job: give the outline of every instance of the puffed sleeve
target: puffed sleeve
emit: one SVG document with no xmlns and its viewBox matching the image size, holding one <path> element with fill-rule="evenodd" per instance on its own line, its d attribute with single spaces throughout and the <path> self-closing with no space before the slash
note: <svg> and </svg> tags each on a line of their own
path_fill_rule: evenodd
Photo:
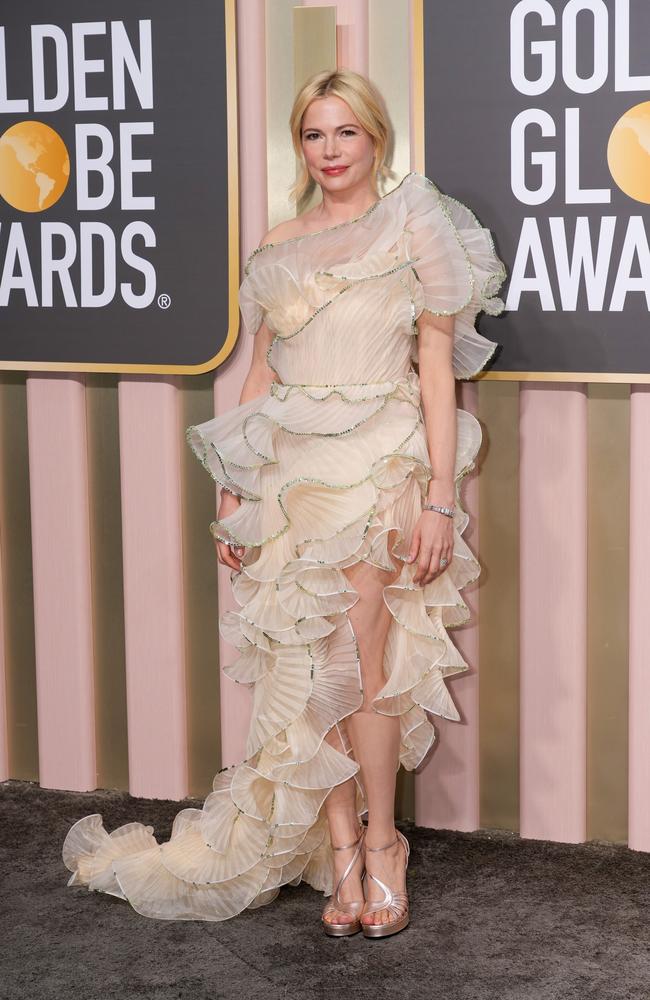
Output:
<svg viewBox="0 0 650 1000">
<path fill-rule="evenodd" d="M 300 247 L 290 240 L 265 245 L 262 252 L 254 252 L 246 265 L 244 278 L 239 289 L 239 306 L 246 331 L 255 335 L 263 320 L 271 332 L 280 337 L 290 336 L 309 319 L 313 316 L 314 312 L 327 298 L 318 285 L 311 256 L 301 251 Z"/>
<path fill-rule="evenodd" d="M 257 249 L 249 257 L 244 269 L 244 277 L 240 285 L 238 293 L 239 306 L 245 331 L 252 335 L 257 333 L 262 323 L 266 312 L 271 306 L 271 296 L 272 290 L 268 281 L 265 277 L 265 269 L 258 266 L 257 261 Z"/>
<path fill-rule="evenodd" d="M 409 257 L 414 260 L 413 268 L 416 279 L 414 306 L 416 319 L 425 309 L 435 315 L 455 315 L 453 358 L 454 375 L 460 379 L 477 374 L 485 365 L 499 345 L 480 334 L 475 325 L 480 311 L 496 316 L 504 310 L 505 304 L 496 294 L 507 275 L 505 266 L 496 253 L 490 230 L 482 227 L 470 209 L 460 201 L 444 194 L 425 176 L 416 173 L 409 191 L 410 201 L 407 225 L 410 236 Z"/>
</svg>

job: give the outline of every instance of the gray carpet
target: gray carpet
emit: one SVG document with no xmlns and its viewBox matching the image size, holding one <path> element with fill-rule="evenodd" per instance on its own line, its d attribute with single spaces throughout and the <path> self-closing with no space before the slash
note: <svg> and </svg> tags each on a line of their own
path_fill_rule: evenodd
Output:
<svg viewBox="0 0 650 1000">
<path fill-rule="evenodd" d="M 5 1000 L 132 1000 L 318 1000 L 440 998 L 456 1000 L 645 1000 L 650 997 L 650 855 L 620 847 L 593 843 L 577 846 L 527 840 L 496 830 L 467 834 L 400 825 L 413 844 L 408 882 L 412 908 L 411 927 L 389 939 L 372 941 L 361 936 L 332 940 L 322 933 L 318 919 L 324 897 L 306 885 L 284 888 L 273 904 L 222 923 L 156 921 L 140 916 L 125 901 L 65 885 L 68 877 L 59 853 L 67 828 L 83 814 L 101 812 L 108 830 L 135 818 L 153 826 L 159 842 L 169 837 L 173 817 L 180 808 L 198 803 L 142 800 L 117 792 L 70 793 L 42 789 L 37 784 L 12 780 L 0 784 L 2 895 L 0 996 Z"/>
</svg>

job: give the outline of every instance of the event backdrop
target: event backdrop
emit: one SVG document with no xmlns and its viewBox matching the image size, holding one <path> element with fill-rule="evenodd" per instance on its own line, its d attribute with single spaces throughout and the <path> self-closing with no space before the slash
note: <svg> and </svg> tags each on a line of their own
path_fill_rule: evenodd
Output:
<svg viewBox="0 0 650 1000">
<path fill-rule="evenodd" d="M 572 0 L 566 3 L 534 0 L 476 3 L 433 0 L 424 3 L 424 86 L 426 106 L 426 166 L 443 189 L 472 205 L 481 222 L 497 234 L 499 251 L 509 269 L 504 316 L 482 318 L 484 335 L 502 344 L 487 371 L 554 375 L 568 373 L 581 380 L 650 380 L 650 100 L 650 5 L 644 0 Z"/>
<path fill-rule="evenodd" d="M 217 614 L 235 606 L 227 568 L 217 566 L 208 527 L 215 512 L 215 486 L 187 448 L 183 430 L 237 404 L 250 361 L 253 338 L 240 338 L 223 366 L 203 374 L 0 371 L 0 775 L 39 782 L 44 789 L 127 789 L 134 795 L 179 799 L 208 793 L 216 769 L 242 758 L 251 692 L 219 674 L 237 653 L 217 636 Z M 646 456 L 650 427 L 650 384 L 577 380 L 564 372 L 519 373 L 495 371 L 457 385 L 458 403 L 480 419 L 484 440 L 475 471 L 464 480 L 463 502 L 471 517 L 465 537 L 482 564 L 481 578 L 464 591 L 472 619 L 452 636 L 472 668 L 449 681 L 463 721 L 435 720 L 440 741 L 420 774 L 400 774 L 399 813 L 427 826 L 451 829 L 506 828 L 527 837 L 576 842 L 595 837 L 650 851 L 649 659 L 650 471 Z M 395 132 L 395 182 L 411 169 L 425 171 L 452 196 L 465 197 L 486 224 L 493 224 L 497 248 L 511 268 L 503 243 L 504 221 L 482 181 L 481 167 L 493 154 L 490 135 L 477 136 L 472 152 L 475 179 L 442 173 L 459 136 L 458 122 L 447 136 L 436 121 L 437 86 L 426 85 L 424 17 L 437 10 L 437 33 L 451 46 L 459 29 L 455 10 L 433 0 L 304 0 L 214 0 L 225 16 L 228 101 L 237 95 L 238 116 L 228 118 L 229 147 L 238 152 L 229 192 L 239 183 L 240 267 L 271 226 L 292 211 L 287 199 L 293 163 L 287 120 L 295 90 L 311 72 L 344 65 L 370 75 L 384 93 Z M 472 20 L 483 7 L 467 1 L 463 38 L 482 27 L 486 49 L 508 30 L 514 3 L 490 2 L 492 21 Z M 468 74 L 474 74 L 476 101 L 491 99 L 481 66 L 467 59 L 460 39 L 459 58 L 441 85 L 451 107 Z M 557 16 L 577 5 L 569 0 L 552 4 Z M 147 822 L 147 802 L 138 804 L 138 817 Z M 494 324 L 495 339 L 503 342 L 501 321 Z"/>
<path fill-rule="evenodd" d="M 236 302 L 229 304 L 229 273 L 237 267 L 236 218 L 229 219 L 229 175 L 224 5 L 213 0 L 193 0 L 189 7 L 174 0 L 62 0 L 54 6 L 42 0 L 3 5 L 0 27 L 0 367 L 198 372 L 215 367 L 231 350 L 236 338 Z"/>
</svg>

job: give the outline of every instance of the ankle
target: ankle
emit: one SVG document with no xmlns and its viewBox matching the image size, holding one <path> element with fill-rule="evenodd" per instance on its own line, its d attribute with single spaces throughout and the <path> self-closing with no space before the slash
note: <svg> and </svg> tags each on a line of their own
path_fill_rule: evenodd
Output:
<svg viewBox="0 0 650 1000">
<path fill-rule="evenodd" d="M 328 824 L 331 830 L 335 830 L 349 828 L 353 830 L 357 828 L 361 825 L 361 821 L 358 816 L 357 812 L 352 803 L 346 805 L 329 805 L 326 811 Z"/>
<path fill-rule="evenodd" d="M 393 846 L 398 839 L 397 831 L 395 827 L 386 827 L 376 828 L 369 825 L 366 836 L 366 847 L 372 850 L 379 850 Z"/>
<path fill-rule="evenodd" d="M 358 820 L 356 822 L 346 823 L 346 822 L 331 824 L 329 829 L 330 837 L 330 843 L 333 848 L 343 848 L 345 844 L 351 847 L 355 846 L 362 832 L 362 827 Z"/>
</svg>

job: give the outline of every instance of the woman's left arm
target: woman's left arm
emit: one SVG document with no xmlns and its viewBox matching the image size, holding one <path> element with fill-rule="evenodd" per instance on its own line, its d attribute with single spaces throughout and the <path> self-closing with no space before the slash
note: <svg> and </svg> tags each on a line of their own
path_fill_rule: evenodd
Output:
<svg viewBox="0 0 650 1000">
<path fill-rule="evenodd" d="M 453 337 L 455 320 L 453 316 L 436 316 L 424 310 L 418 319 L 418 357 L 421 397 L 430 463 L 433 473 L 428 485 L 426 502 L 451 507 L 455 503 L 456 417 L 455 378 L 452 366 Z M 424 585 L 434 579 L 445 567 L 440 568 L 440 559 L 446 558 L 449 565 L 453 552 L 453 519 L 437 511 L 423 510 L 414 530 L 408 561 L 418 560 L 418 566 L 413 578 L 416 583 Z"/>
</svg>

